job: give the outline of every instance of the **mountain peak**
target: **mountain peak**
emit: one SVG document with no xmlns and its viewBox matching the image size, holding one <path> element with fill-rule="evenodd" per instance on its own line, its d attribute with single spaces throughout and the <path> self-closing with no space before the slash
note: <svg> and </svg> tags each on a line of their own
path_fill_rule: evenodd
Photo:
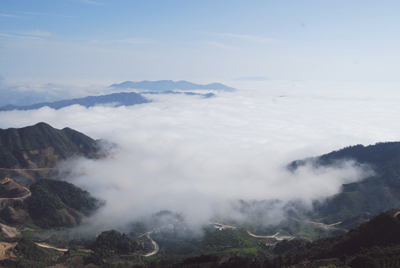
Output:
<svg viewBox="0 0 400 268">
<path fill-rule="evenodd" d="M 99 150 L 99 146 L 96 141 L 77 131 L 67 128 L 62 130 L 56 129 L 43 121 L 34 125 L 21 128 L 0 129 L 0 168 L 29 168 L 33 169 L 42 168 L 50 168 L 56 165 L 59 160 L 67 158 L 74 155 L 80 155 L 88 157 L 92 157 L 96 155 Z"/>
</svg>

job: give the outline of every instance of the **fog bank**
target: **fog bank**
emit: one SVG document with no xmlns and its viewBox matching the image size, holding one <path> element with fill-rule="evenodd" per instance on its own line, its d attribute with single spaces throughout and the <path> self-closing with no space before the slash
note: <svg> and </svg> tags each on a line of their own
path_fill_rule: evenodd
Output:
<svg viewBox="0 0 400 268">
<path fill-rule="evenodd" d="M 217 214 L 239 218 L 243 217 L 230 206 L 239 199 L 248 200 L 280 199 L 284 203 L 295 198 L 309 205 L 313 201 L 338 193 L 342 184 L 363 179 L 370 174 L 368 170 L 360 167 L 351 162 L 343 163 L 341 168 L 325 168 L 313 169 L 309 166 L 300 167 L 295 173 L 288 172 L 284 167 L 294 160 L 326 153 L 350 145 L 399 140 L 399 127 L 395 123 L 400 110 L 396 99 L 383 95 L 376 96 L 372 91 L 364 96 L 353 93 L 337 95 L 338 90 L 332 89 L 322 92 L 315 89 L 299 90 L 295 87 L 277 87 L 248 90 L 239 90 L 233 93 L 215 92 L 217 98 L 205 99 L 198 96 L 172 95 L 153 95 L 153 103 L 124 107 L 93 107 L 71 106 L 56 111 L 47 107 L 33 111 L 0 112 L 0 128 L 27 126 L 43 121 L 57 128 L 70 127 L 96 139 L 103 138 L 119 145 L 109 158 L 100 160 L 81 159 L 63 163 L 60 168 L 70 175 L 65 179 L 89 191 L 95 196 L 105 200 L 106 204 L 91 220 L 93 224 L 107 228 L 112 228 L 165 209 L 182 213 L 191 227 L 206 222 Z M 274 223 L 284 214 L 276 211 L 265 217 L 266 223 Z"/>
</svg>

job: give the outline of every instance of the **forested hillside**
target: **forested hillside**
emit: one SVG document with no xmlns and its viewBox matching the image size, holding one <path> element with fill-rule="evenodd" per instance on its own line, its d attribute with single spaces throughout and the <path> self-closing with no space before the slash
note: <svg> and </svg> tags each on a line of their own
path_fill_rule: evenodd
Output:
<svg viewBox="0 0 400 268">
<path fill-rule="evenodd" d="M 311 163 L 314 167 L 323 166 L 330 166 L 340 168 L 340 162 L 344 161 L 353 160 L 360 164 L 367 165 L 375 171 L 374 175 L 362 181 L 343 185 L 341 193 L 329 199 L 324 203 L 315 202 L 315 208 L 317 213 L 313 215 L 314 219 L 330 223 L 341 221 L 348 219 L 367 212 L 376 215 L 383 211 L 393 208 L 400 207 L 400 142 L 389 142 L 385 143 L 378 143 L 374 145 L 366 146 L 360 145 L 352 146 L 317 157 L 303 160 L 294 161 L 287 167 L 295 173 L 296 168 L 307 163 Z"/>
<path fill-rule="evenodd" d="M 80 155 L 88 157 L 94 157 L 99 150 L 99 146 L 96 141 L 83 134 L 68 128 L 61 130 L 56 129 L 45 123 L 39 123 L 35 125 L 17 129 L 18 128 L 0 129 L 0 168 L 16 169 L 21 168 L 48 168 L 52 167 L 59 161 L 75 155 Z"/>
<path fill-rule="evenodd" d="M 1 222 L 7 224 L 23 224 L 27 225 L 33 223 L 42 228 L 65 227 L 74 227 L 81 223 L 82 220 L 96 210 L 102 203 L 93 197 L 87 192 L 67 182 L 47 179 L 43 179 L 30 186 L 31 193 L 25 198 L 13 199 L 8 202 L 3 202 L 0 212 Z"/>
</svg>

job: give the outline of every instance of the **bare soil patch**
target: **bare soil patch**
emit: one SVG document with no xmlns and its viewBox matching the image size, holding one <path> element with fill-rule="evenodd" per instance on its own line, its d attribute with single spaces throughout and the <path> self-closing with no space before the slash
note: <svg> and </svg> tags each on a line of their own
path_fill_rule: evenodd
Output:
<svg viewBox="0 0 400 268">
<path fill-rule="evenodd" d="M 0 224 L 0 228 L 3 233 L 4 234 L 9 237 L 13 237 L 20 236 L 21 234 L 16 228 L 12 227 L 2 224 Z"/>
<path fill-rule="evenodd" d="M 18 243 L 14 243 L 0 242 L 0 260 L 9 259 L 7 258 L 15 257 L 14 253 L 10 250 L 13 249 L 17 244 Z"/>
</svg>

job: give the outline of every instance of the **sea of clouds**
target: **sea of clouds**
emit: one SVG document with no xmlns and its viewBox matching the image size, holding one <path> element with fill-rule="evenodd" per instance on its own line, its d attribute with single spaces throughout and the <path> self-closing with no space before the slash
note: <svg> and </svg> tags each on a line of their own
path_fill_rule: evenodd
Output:
<svg viewBox="0 0 400 268">
<path fill-rule="evenodd" d="M 107 202 L 88 222 L 101 228 L 116 228 L 147 215 L 166 210 L 182 213 L 190 226 L 199 226 L 217 215 L 241 219 L 240 213 L 231 206 L 238 200 L 282 200 L 284 204 L 294 199 L 300 200 L 310 208 L 313 200 L 321 200 L 339 192 L 341 184 L 361 180 L 371 174 L 369 169 L 356 165 L 352 162 L 343 163 L 341 168 L 324 168 L 314 169 L 309 166 L 300 167 L 294 174 L 285 169 L 291 161 L 319 155 L 351 145 L 361 144 L 368 145 L 378 142 L 400 140 L 400 133 L 398 96 L 390 85 L 386 90 L 369 85 L 362 87 L 353 84 L 335 85 L 320 83 L 266 81 L 261 84 L 237 84 L 241 89 L 234 92 L 215 92 L 216 98 L 205 99 L 199 96 L 173 95 L 151 95 L 152 103 L 123 107 L 108 107 L 102 106 L 87 108 L 78 105 L 56 110 L 45 107 L 38 110 L 24 111 L 0 112 L 0 128 L 19 127 L 45 122 L 56 128 L 70 127 L 95 139 L 105 139 L 118 145 L 108 158 L 99 160 L 79 159 L 62 163 L 60 167 L 69 176 L 64 178 Z M 284 212 L 271 211 L 269 216 L 267 211 L 264 219 L 266 223 L 276 223 L 283 218 Z"/>
</svg>

